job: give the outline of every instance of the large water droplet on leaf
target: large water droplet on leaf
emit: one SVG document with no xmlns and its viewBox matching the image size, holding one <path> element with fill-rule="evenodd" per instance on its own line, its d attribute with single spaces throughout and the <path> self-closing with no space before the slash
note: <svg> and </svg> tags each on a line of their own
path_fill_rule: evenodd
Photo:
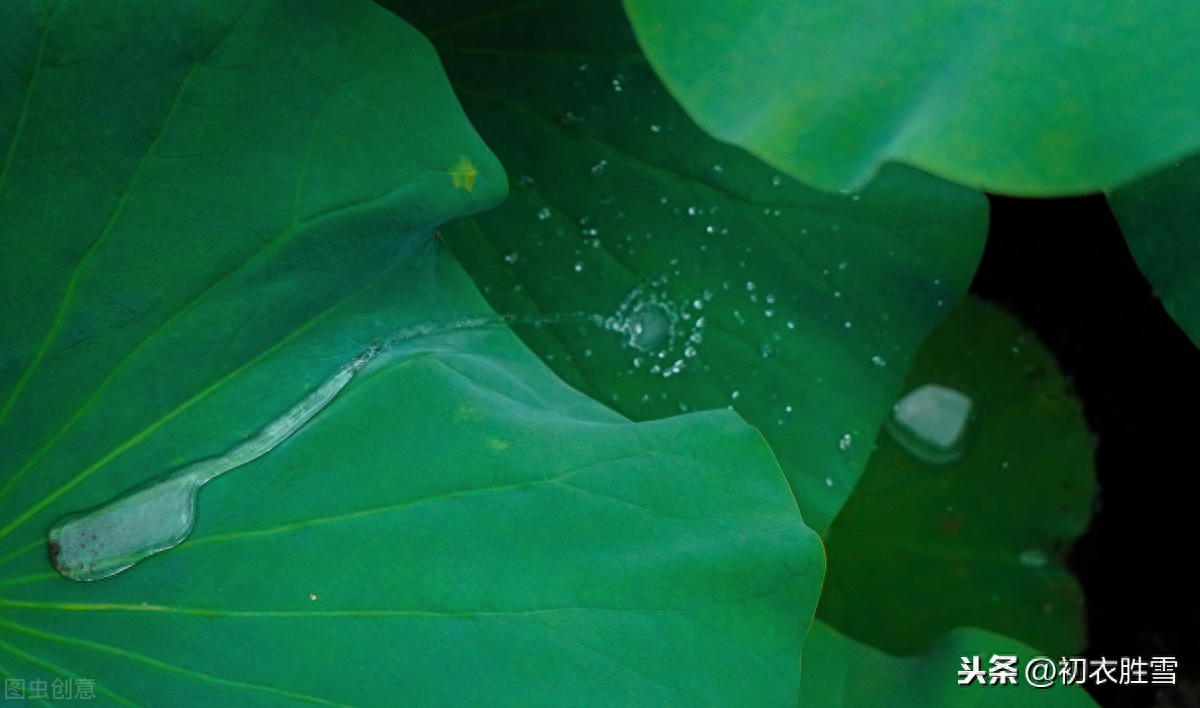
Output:
<svg viewBox="0 0 1200 708">
<path fill-rule="evenodd" d="M 937 384 L 924 384 L 904 395 L 894 407 L 887 428 L 894 440 L 915 456 L 928 462 L 941 463 L 953 461 L 962 455 L 967 430 L 973 407 L 973 399 L 958 390 Z"/>
</svg>

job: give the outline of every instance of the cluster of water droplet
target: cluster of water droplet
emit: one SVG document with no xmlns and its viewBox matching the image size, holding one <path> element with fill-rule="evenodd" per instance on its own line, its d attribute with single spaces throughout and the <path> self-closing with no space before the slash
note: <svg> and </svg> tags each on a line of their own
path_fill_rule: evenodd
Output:
<svg viewBox="0 0 1200 708">
<path fill-rule="evenodd" d="M 650 374 L 666 378 L 680 373 L 686 368 L 688 361 L 698 355 L 698 346 L 702 343 L 705 318 L 701 313 L 706 302 L 711 300 L 712 294 L 708 292 L 688 303 L 677 304 L 658 290 L 666 283 L 661 278 L 645 287 L 634 288 L 622 301 L 615 313 L 601 321 L 604 328 L 622 335 L 627 346 L 637 351 L 631 362 L 634 368 L 644 370 Z"/>
</svg>

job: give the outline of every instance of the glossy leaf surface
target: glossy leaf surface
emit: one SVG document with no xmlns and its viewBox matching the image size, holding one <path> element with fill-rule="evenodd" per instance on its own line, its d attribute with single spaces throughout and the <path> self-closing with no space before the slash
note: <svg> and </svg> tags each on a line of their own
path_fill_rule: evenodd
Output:
<svg viewBox="0 0 1200 708">
<path fill-rule="evenodd" d="M 1067 0 L 1051 3 L 982 3 L 959 0 L 855 1 L 830 3 L 783 0 L 625 0 L 629 16 L 653 67 L 692 117 L 714 137 L 744 147 L 794 178 L 831 191 L 861 187 L 884 162 L 904 162 L 961 184 L 1000 193 L 1035 196 L 1075 194 L 1112 188 L 1140 177 L 1200 147 L 1200 88 L 1190 61 L 1200 23 L 1200 8 L 1162 0 L 1132 4 Z"/>
<path fill-rule="evenodd" d="M 105 702 L 138 705 L 177 701 L 212 705 L 468 703 L 506 697 L 593 702 L 618 695 L 629 701 L 765 704 L 789 701 L 797 691 L 800 644 L 817 599 L 823 566 L 820 541 L 803 525 L 779 468 L 759 435 L 729 411 L 636 425 L 562 384 L 505 329 L 456 326 L 489 310 L 430 229 L 450 218 L 494 205 L 505 193 L 504 173 L 460 112 L 427 41 L 369 2 L 259 3 L 161 7 L 154 5 L 5 6 L 3 45 L 20 81 L 3 85 L 0 137 L 7 151 L 0 184 L 0 234 L 6 290 L 0 328 L 0 673 L 27 680 L 86 679 Z M 46 530 L 61 515 L 96 505 L 174 467 L 222 453 L 275 419 L 363 349 L 405 327 L 443 322 L 440 333 L 396 343 L 288 441 L 201 489 L 196 530 L 180 545 L 109 579 L 80 584 L 58 575 L 46 557 Z"/>
<path fill-rule="evenodd" d="M 805 188 L 740 150 L 711 140 L 693 125 L 649 70 L 616 3 L 560 1 L 512 7 L 497 0 L 450 6 L 407 2 L 386 3 L 431 36 L 473 123 L 509 169 L 512 195 L 503 207 L 448 226 L 442 234 L 498 312 L 581 313 L 598 316 L 605 325 L 558 326 L 523 335 L 563 378 L 635 420 L 663 418 L 684 411 L 731 406 L 762 431 L 781 462 L 807 523 L 821 532 L 854 486 L 921 339 L 964 294 L 982 250 L 988 210 L 984 196 L 897 166 L 861 194 L 832 196 Z"/>
</svg>

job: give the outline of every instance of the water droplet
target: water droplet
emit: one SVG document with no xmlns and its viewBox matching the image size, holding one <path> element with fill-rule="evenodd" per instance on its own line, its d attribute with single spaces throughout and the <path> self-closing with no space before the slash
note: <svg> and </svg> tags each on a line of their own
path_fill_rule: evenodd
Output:
<svg viewBox="0 0 1200 708">
<path fill-rule="evenodd" d="M 755 283 L 751 281 L 747 281 L 746 284 L 746 290 L 748 291 L 752 291 L 756 289 L 756 285 Z"/>
<path fill-rule="evenodd" d="M 832 488 L 834 483 L 832 478 L 830 477 L 826 477 L 825 480 L 825 484 L 828 488 Z"/>
<path fill-rule="evenodd" d="M 841 451 L 847 451 L 851 447 L 852 443 L 852 437 L 849 433 L 845 434 L 839 439 L 838 446 Z"/>
<path fill-rule="evenodd" d="M 720 164 L 715 164 L 712 168 L 714 172 L 719 173 L 723 172 L 723 168 Z"/>
<path fill-rule="evenodd" d="M 578 68 L 578 70 L 582 72 L 587 70 L 589 66 L 589 64 L 585 63 L 581 63 Z"/>
<path fill-rule="evenodd" d="M 767 358 L 771 357 L 774 353 L 773 347 L 768 343 L 763 343 L 759 345 L 759 349 L 762 357 Z"/>
<path fill-rule="evenodd" d="M 793 321 L 790 321 L 786 322 L 786 327 L 790 330 L 794 330 L 795 328 L 795 324 Z"/>
<path fill-rule="evenodd" d="M 249 463 L 268 453 L 302 427 L 336 397 L 364 366 L 386 346 L 413 336 L 398 333 L 385 343 L 374 345 L 340 368 L 320 385 L 251 438 L 236 445 L 221 455 L 200 460 L 158 476 L 92 509 L 67 515 L 57 520 L 48 532 L 47 543 L 51 562 L 60 573 L 73 580 L 85 582 L 106 578 L 129 568 L 147 557 L 174 547 L 185 540 L 193 530 L 198 492 L 203 485 L 219 476 Z"/>
<path fill-rule="evenodd" d="M 522 186 L 530 186 L 534 185 L 535 181 L 533 178 L 527 175 L 521 175 L 519 179 L 519 184 Z"/>
<path fill-rule="evenodd" d="M 845 329 L 846 328 L 851 328 L 852 326 L 852 322 L 848 320 L 844 322 Z"/>
<path fill-rule="evenodd" d="M 840 298 L 842 294 L 839 290 L 835 290 L 833 293 L 833 297 L 836 298 Z"/>
<path fill-rule="evenodd" d="M 736 400 L 740 397 L 740 392 L 737 390 L 733 390 L 735 391 L 732 391 L 730 396 L 731 400 Z"/>
<path fill-rule="evenodd" d="M 764 315 L 769 318 L 774 316 L 774 309 L 765 309 L 764 311 Z"/>
<path fill-rule="evenodd" d="M 537 213 L 537 218 L 544 221 L 551 217 L 551 212 L 548 207 L 544 207 L 539 209 Z"/>
<path fill-rule="evenodd" d="M 839 270 L 844 270 L 848 267 L 848 263 L 844 261 L 838 264 L 838 266 L 837 266 Z"/>
<path fill-rule="evenodd" d="M 625 335 L 629 345 L 643 352 L 656 352 L 659 358 L 665 357 L 666 349 L 670 347 L 675 337 L 675 324 L 679 319 L 673 307 L 666 303 L 644 295 L 640 289 L 635 289 L 625 299 L 614 316 L 607 318 L 604 324 L 607 329 Z"/>
<path fill-rule="evenodd" d="M 886 367 L 887 364 L 885 359 L 878 355 L 874 355 L 871 360 L 874 365 L 881 367 Z"/>
<path fill-rule="evenodd" d="M 623 89 L 623 83 L 625 79 L 623 75 L 618 73 L 612 78 L 611 83 L 614 91 L 619 92 Z"/>
<path fill-rule="evenodd" d="M 577 272 L 581 272 L 583 268 L 583 263 L 581 262 L 576 262 L 574 265 L 574 271 Z"/>
<path fill-rule="evenodd" d="M 597 163 L 590 167 L 590 173 L 594 176 L 599 176 L 604 173 L 607 162 L 602 159 Z"/>
<path fill-rule="evenodd" d="M 958 390 L 937 384 L 924 384 L 905 394 L 893 408 L 893 412 L 886 426 L 894 440 L 916 457 L 933 463 L 945 463 L 959 458 L 962 454 L 968 424 L 974 406 L 971 398 Z"/>
<path fill-rule="evenodd" d="M 1040 568 L 1045 566 L 1050 561 L 1047 555 L 1044 551 L 1037 549 L 1028 549 L 1020 553 L 1018 557 L 1019 562 L 1026 567 L 1035 568 Z"/>
<path fill-rule="evenodd" d="M 583 118 L 575 114 L 571 111 L 566 111 L 560 118 L 560 123 L 564 125 L 575 125 L 584 122 Z"/>
<path fill-rule="evenodd" d="M 518 262 L 519 258 L 519 254 L 515 251 L 511 251 L 504 256 L 505 261 L 510 264 L 514 264 Z"/>
<path fill-rule="evenodd" d="M 783 181 L 781 175 L 775 174 L 771 179 L 771 184 L 777 187 L 781 185 Z"/>
<path fill-rule="evenodd" d="M 657 124 L 651 124 L 650 129 L 653 133 L 657 133 L 661 132 L 661 126 Z M 664 197 L 663 203 L 665 203 L 665 199 Z"/>
</svg>

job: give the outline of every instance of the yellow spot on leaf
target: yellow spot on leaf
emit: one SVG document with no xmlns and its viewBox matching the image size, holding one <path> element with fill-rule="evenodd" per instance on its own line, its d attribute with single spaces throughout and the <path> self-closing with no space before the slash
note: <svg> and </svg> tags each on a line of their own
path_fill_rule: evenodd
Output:
<svg viewBox="0 0 1200 708">
<path fill-rule="evenodd" d="M 449 173 L 455 187 L 464 189 L 469 192 L 472 192 L 478 170 L 467 157 L 463 156 L 450 168 Z"/>
</svg>

